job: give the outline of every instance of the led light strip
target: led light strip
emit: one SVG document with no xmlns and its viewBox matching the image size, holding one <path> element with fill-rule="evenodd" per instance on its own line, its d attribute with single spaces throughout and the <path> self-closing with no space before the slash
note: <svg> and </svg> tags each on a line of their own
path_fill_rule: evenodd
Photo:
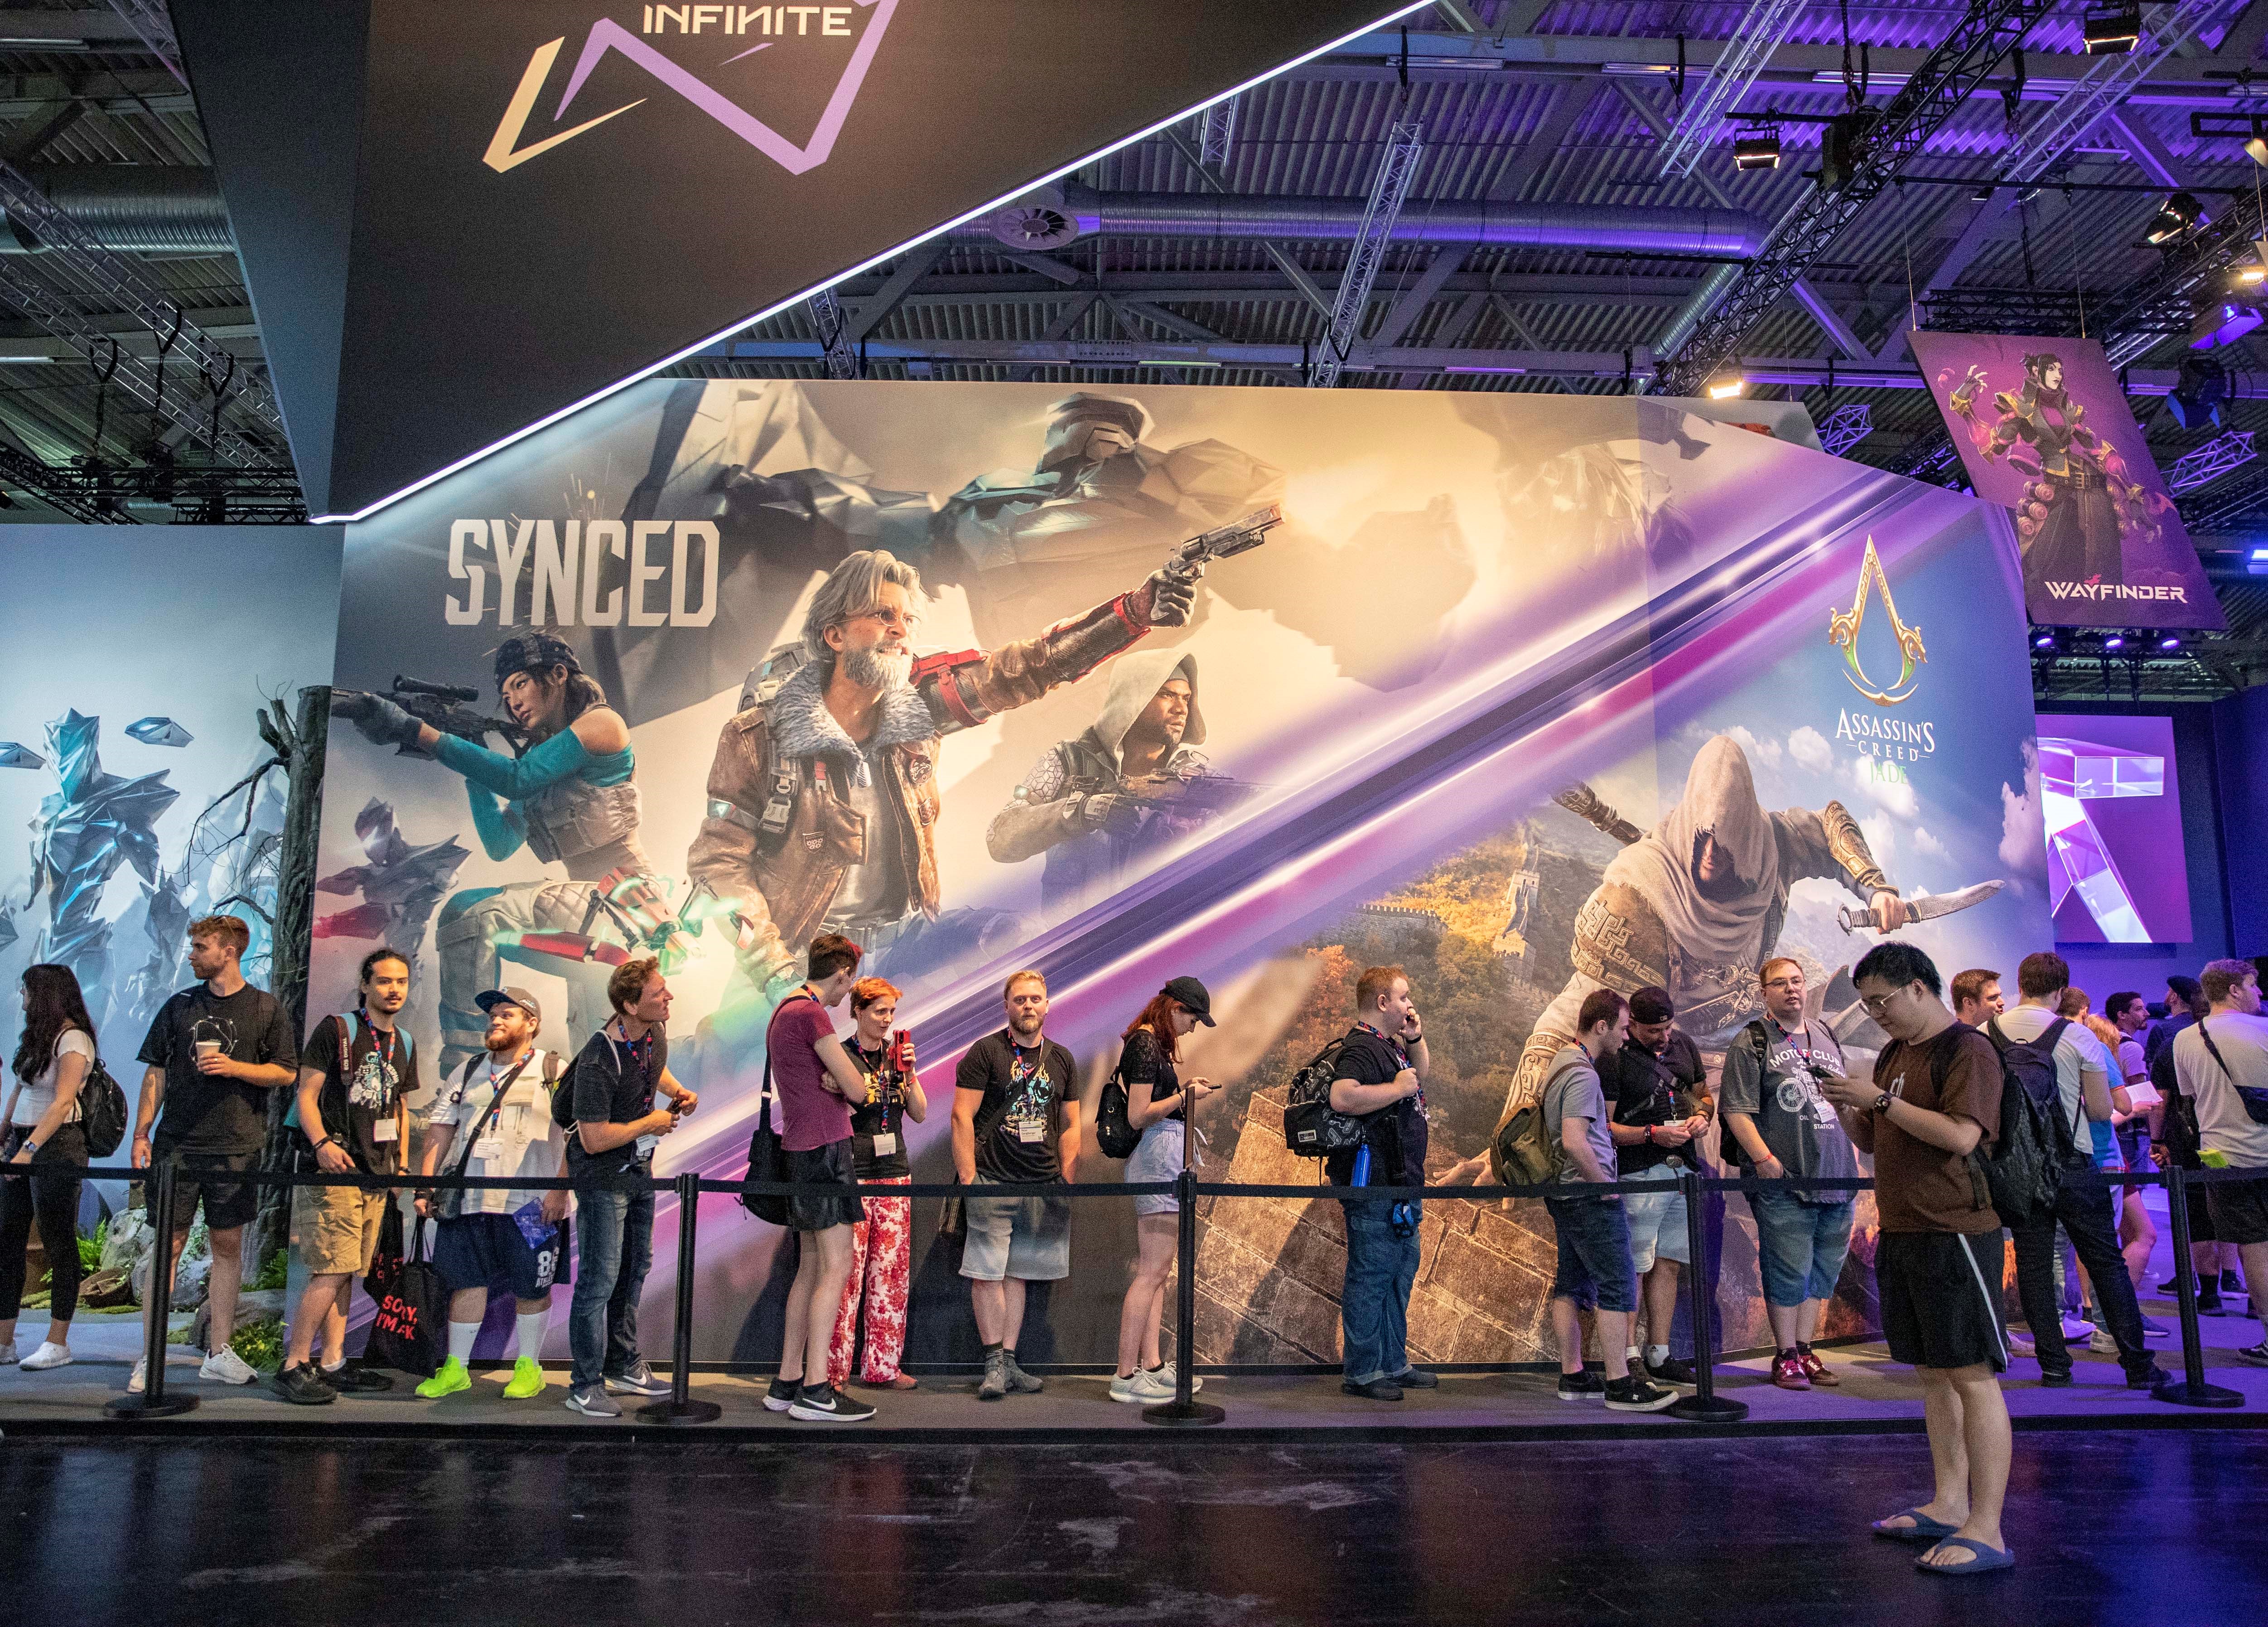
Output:
<svg viewBox="0 0 2268 1627">
<path fill-rule="evenodd" d="M 1410 0 L 1340 37 L 1040 176 L 863 261 L 820 283 L 803 289 L 655 361 L 359 509 L 313 516 L 311 524 L 338 524 L 359 522 L 432 485 L 747 328 L 1031 192 L 1116 151 L 1157 134 L 1180 121 L 1349 44 L 1378 29 L 1431 6 L 1435 0 Z"/>
</svg>

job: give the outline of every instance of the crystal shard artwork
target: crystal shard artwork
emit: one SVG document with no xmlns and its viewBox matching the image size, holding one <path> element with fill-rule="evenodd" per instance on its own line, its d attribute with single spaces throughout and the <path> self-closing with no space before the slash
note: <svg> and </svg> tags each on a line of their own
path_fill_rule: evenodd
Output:
<svg viewBox="0 0 2268 1627">
<path fill-rule="evenodd" d="M 145 881 L 158 880 L 158 843 L 153 824 L 179 796 L 161 772 L 130 778 L 104 772 L 99 759 L 99 719 L 71 710 L 46 727 L 59 786 L 42 801 L 33 827 L 32 901 L 46 887 L 51 916 L 40 950 L 42 959 L 70 966 L 78 976 L 91 1012 L 102 1012 L 107 998 L 111 924 L 99 916 L 104 889 L 122 864 L 130 863 Z"/>
<path fill-rule="evenodd" d="M 2067 899 L 2075 894 L 2108 942 L 2150 942 L 2135 894 L 2122 875 L 2110 844 L 2094 820 L 2089 805 L 2099 801 L 2135 798 L 2161 798 L 2165 793 L 2165 758 L 2067 737 L 2043 737 L 2038 741 L 2043 806 L 2047 836 L 2051 908 L 2060 916 Z"/>
<path fill-rule="evenodd" d="M 0 767 L 35 769 L 46 766 L 46 759 L 29 748 L 16 741 L 0 741 Z"/>
<path fill-rule="evenodd" d="M 145 744 L 180 748 L 189 745 L 194 738 L 187 730 L 169 718 L 155 715 L 144 718 L 126 726 L 125 733 L 130 737 Z"/>
</svg>

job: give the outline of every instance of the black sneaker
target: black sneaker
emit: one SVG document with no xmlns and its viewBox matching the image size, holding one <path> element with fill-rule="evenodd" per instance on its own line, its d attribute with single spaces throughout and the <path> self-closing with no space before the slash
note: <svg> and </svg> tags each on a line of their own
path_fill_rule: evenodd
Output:
<svg viewBox="0 0 2268 1627">
<path fill-rule="evenodd" d="M 800 1380 L 784 1380 L 776 1377 L 769 1385 L 762 1403 L 766 1410 L 774 1412 L 785 1412 L 790 1410 L 802 1386 Z"/>
<path fill-rule="evenodd" d="M 2233 1269 L 2225 1269 L 2220 1272 L 2220 1288 L 2225 1293 L 2233 1294 L 2245 1292 L 2245 1285 L 2239 1272 Z"/>
<path fill-rule="evenodd" d="M 1342 1390 L 1344 1394 L 1374 1401 L 1397 1402 L 1403 1399 L 1403 1392 L 1398 1382 L 1390 1379 L 1381 1378 L 1365 1383 L 1342 1380 Z"/>
<path fill-rule="evenodd" d="M 2073 1373 L 2070 1368 L 2058 1369 L 2042 1368 L 2039 1381 L 2043 1387 L 2052 1388 L 2070 1387 L 2073 1382 Z"/>
<path fill-rule="evenodd" d="M 322 1381 L 341 1394 L 374 1394 L 388 1392 L 394 1388 L 394 1380 L 387 1375 L 368 1370 L 350 1360 L 337 1368 L 321 1368 Z"/>
<path fill-rule="evenodd" d="M 1648 1380 L 1631 1375 L 1624 1379 L 1607 1381 L 1604 1386 L 1605 1406 L 1609 1410 L 1638 1412 L 1658 1411 L 1673 1404 L 1679 1399 L 1676 1391 L 1669 1387 L 1654 1384 Z"/>
<path fill-rule="evenodd" d="M 1440 1377 L 1436 1373 L 1413 1366 L 1391 1378 L 1390 1382 L 1404 1389 L 1431 1389 L 1440 1388 Z"/>
<path fill-rule="evenodd" d="M 1669 1356 L 1659 1363 L 1647 1361 L 1644 1364 L 1646 1373 L 1649 1378 L 1659 1383 L 1690 1385 L 1697 1383 L 1697 1376 L 1693 1362 Z"/>
<path fill-rule="evenodd" d="M 2218 1317 L 2227 1314 L 2221 1297 L 2217 1288 L 2207 1288 L 2201 1282 L 2197 1299 L 2197 1309 L 2199 1314 Z"/>
<path fill-rule="evenodd" d="M 2172 1278 L 2158 1284 L 2156 1287 L 2156 1293 L 2158 1297 L 2173 1298 L 2178 1294 L 2178 1278 Z"/>
<path fill-rule="evenodd" d="M 2172 1375 L 2154 1362 L 2148 1367 L 2128 1370 L 2125 1375 L 2125 1387 L 2130 1389 L 2154 1390 L 2170 1380 Z"/>
<path fill-rule="evenodd" d="M 1600 1375 L 1587 1370 L 1572 1373 L 1562 1371 L 1558 1377 L 1557 1393 L 1560 1400 L 1569 1402 L 1597 1399 L 1605 1395 L 1608 1388 L 1606 1382 Z"/>
<path fill-rule="evenodd" d="M 329 1404 L 337 1399 L 338 1392 L 323 1380 L 313 1363 L 284 1366 L 270 1380 L 270 1387 L 280 1398 L 293 1404 L 315 1405 Z"/>
<path fill-rule="evenodd" d="M 841 1394 L 832 1385 L 802 1386 L 787 1410 L 791 1417 L 801 1421 L 858 1422 L 873 1419 L 876 1410 L 872 1405 Z"/>
</svg>

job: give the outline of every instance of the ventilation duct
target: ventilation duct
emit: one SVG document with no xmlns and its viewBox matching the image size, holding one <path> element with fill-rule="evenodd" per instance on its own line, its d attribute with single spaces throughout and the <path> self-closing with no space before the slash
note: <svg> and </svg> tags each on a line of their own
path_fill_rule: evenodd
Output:
<svg viewBox="0 0 2268 1627">
<path fill-rule="evenodd" d="M 236 248 L 214 172 L 202 167 L 121 165 L 24 166 L 22 173 L 99 244 L 115 252 L 190 256 L 232 255 Z M 0 207 L 0 254 L 40 253 L 47 248 L 32 225 Z"/>
</svg>

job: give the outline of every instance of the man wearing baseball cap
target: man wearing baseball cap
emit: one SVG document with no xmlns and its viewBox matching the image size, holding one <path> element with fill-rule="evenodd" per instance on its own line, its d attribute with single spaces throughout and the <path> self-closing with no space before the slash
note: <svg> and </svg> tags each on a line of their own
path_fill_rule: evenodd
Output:
<svg viewBox="0 0 2268 1627">
<path fill-rule="evenodd" d="M 434 1400 L 471 1388 L 468 1367 L 493 1285 L 506 1284 L 517 1300 L 518 1358 L 504 1397 L 535 1397 L 545 1388 L 540 1358 L 558 1264 L 564 1258 L 565 1219 L 571 1194 L 563 1189 L 461 1189 L 419 1193 L 418 1212 L 438 1218 L 432 1263 L 451 1292 L 447 1356 L 438 1372 L 416 1388 L 419 1396 Z M 566 1130 L 554 1117 L 553 1095 L 563 1071 L 560 1059 L 534 1047 L 542 1016 L 536 998 L 521 987 L 481 992 L 475 1002 L 488 1019 L 484 1050 L 445 1082 L 428 1115 L 420 1175 L 553 1179 L 566 1176 Z"/>
</svg>

